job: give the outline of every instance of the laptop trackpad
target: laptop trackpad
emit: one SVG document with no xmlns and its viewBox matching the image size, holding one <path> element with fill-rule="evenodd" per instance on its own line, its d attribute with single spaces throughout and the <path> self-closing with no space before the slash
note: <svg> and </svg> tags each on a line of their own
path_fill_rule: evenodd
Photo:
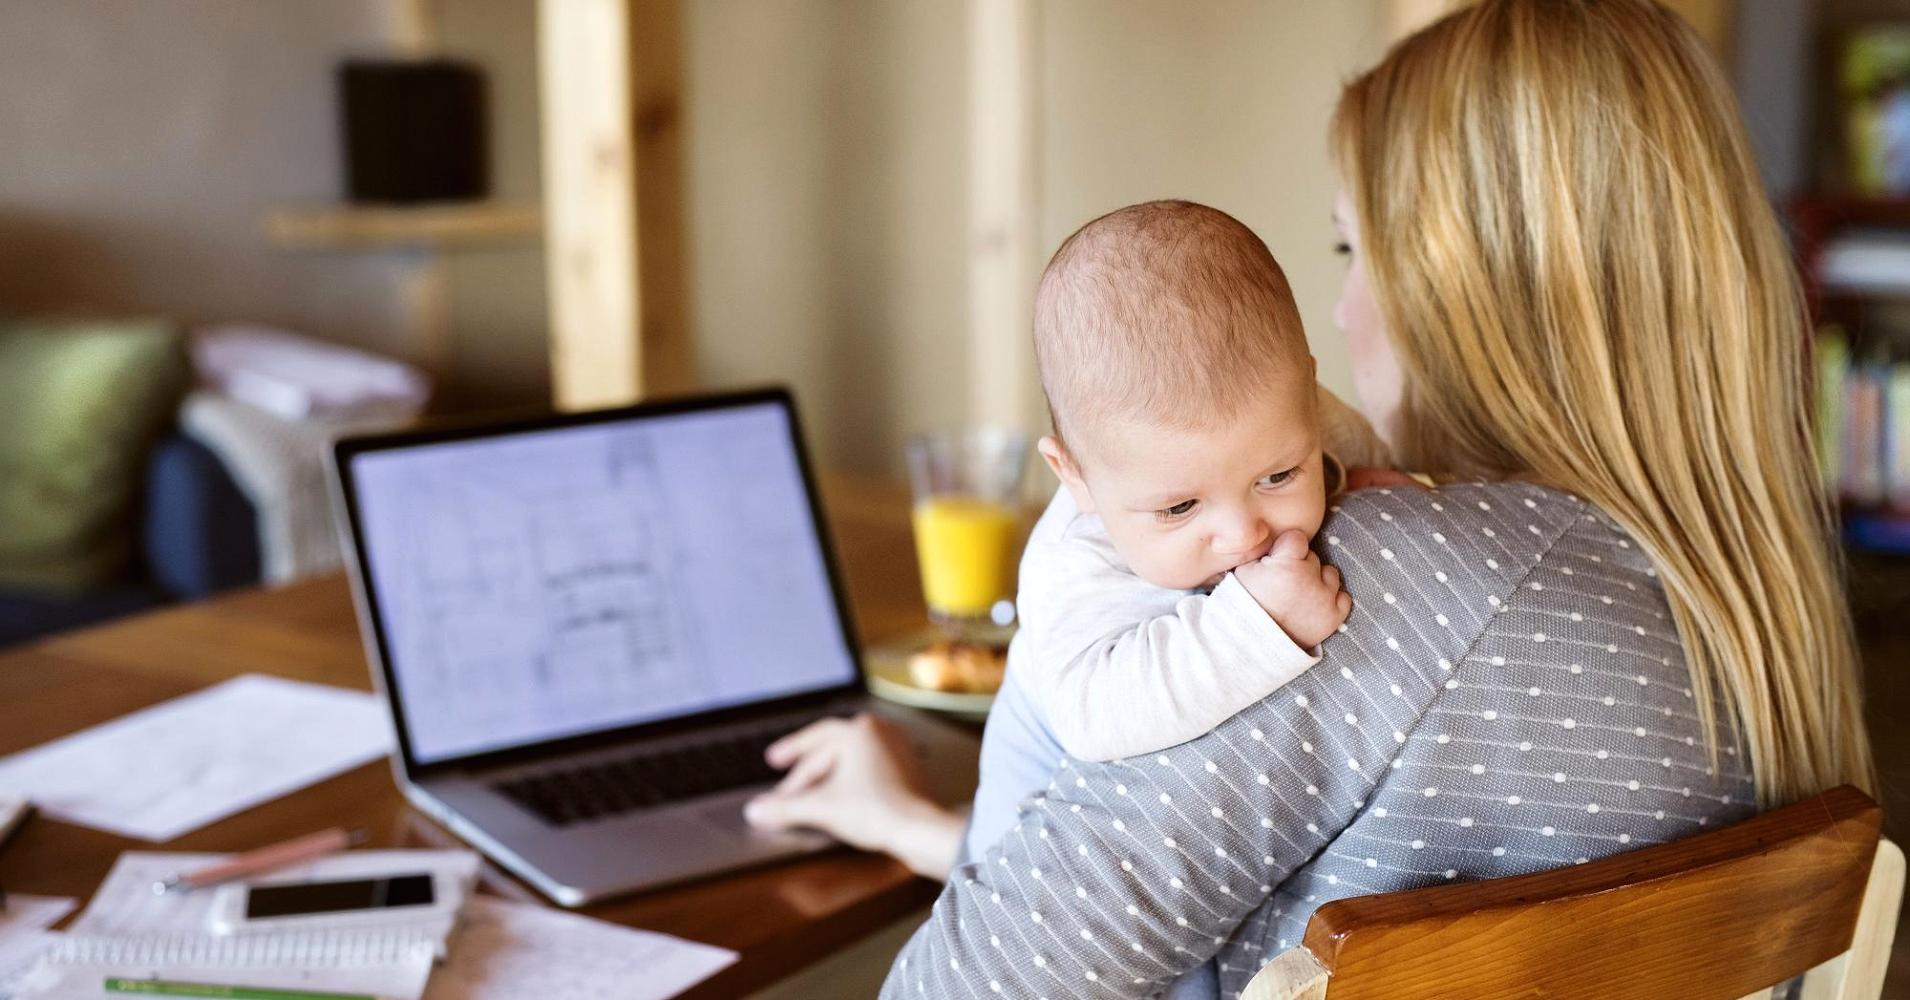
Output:
<svg viewBox="0 0 1910 1000">
<path fill-rule="evenodd" d="M 743 813 L 743 807 L 751 796 L 741 796 L 721 801 L 698 810 L 699 817 L 729 833 L 761 843 L 780 844 L 801 847 L 820 847 L 831 843 L 831 837 L 815 831 L 797 830 L 776 832 L 761 830 L 749 824 Z"/>
<path fill-rule="evenodd" d="M 703 818 L 728 832 L 746 836 L 757 832 L 747 821 L 743 814 L 743 807 L 747 799 L 730 798 L 699 810 Z"/>
</svg>

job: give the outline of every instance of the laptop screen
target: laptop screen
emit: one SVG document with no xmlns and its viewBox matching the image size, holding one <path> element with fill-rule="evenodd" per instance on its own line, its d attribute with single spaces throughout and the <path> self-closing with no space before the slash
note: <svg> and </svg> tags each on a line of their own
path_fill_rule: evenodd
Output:
<svg viewBox="0 0 1910 1000">
<path fill-rule="evenodd" d="M 375 592 L 395 701 L 409 730 L 415 762 L 426 764 L 836 687 L 856 680 L 856 662 L 843 634 L 822 543 L 817 533 L 788 411 L 781 402 L 764 402 L 361 452 L 349 458 L 364 570 Z"/>
</svg>

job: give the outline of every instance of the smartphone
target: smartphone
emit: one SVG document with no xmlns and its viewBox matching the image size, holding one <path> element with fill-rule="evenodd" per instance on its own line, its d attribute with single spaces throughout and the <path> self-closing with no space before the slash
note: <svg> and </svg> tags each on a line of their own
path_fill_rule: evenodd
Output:
<svg viewBox="0 0 1910 1000">
<path fill-rule="evenodd" d="M 224 933 L 252 927 L 282 926 L 295 922 L 302 926 L 364 926 L 424 920 L 439 911 L 448 912 L 460 895 L 452 886 L 440 884 L 441 877 L 430 874 L 407 874 L 366 878 L 265 884 L 234 884 L 221 887 L 213 905 L 212 929 Z"/>
<path fill-rule="evenodd" d="M 247 894 L 244 915 L 249 920 L 360 910 L 430 905 L 434 899 L 432 881 L 428 873 L 393 877 L 251 886 Z"/>
</svg>

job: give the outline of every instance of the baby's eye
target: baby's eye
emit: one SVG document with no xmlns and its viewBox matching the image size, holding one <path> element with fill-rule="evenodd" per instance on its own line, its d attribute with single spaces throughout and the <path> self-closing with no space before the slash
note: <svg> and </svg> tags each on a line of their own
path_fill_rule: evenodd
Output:
<svg viewBox="0 0 1910 1000">
<path fill-rule="evenodd" d="M 1171 520 L 1183 517 L 1190 513 L 1197 506 L 1197 501 L 1190 499 L 1156 511 L 1156 517 L 1165 520 Z"/>
<path fill-rule="evenodd" d="M 1334 244 L 1333 251 L 1336 255 L 1345 256 L 1351 256 L 1352 249 L 1349 243 L 1344 241 L 1339 241 Z"/>
<path fill-rule="evenodd" d="M 1293 479 L 1298 472 L 1297 468 L 1273 473 L 1262 477 L 1257 484 L 1264 488 L 1273 488 L 1281 486 Z"/>
</svg>

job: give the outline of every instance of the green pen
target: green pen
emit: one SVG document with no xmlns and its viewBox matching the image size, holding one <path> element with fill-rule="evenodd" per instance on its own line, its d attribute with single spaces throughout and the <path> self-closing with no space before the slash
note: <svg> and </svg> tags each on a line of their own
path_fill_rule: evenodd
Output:
<svg viewBox="0 0 1910 1000">
<path fill-rule="evenodd" d="M 104 980 L 104 990 L 110 993 L 141 994 L 181 997 L 220 998 L 227 1000 L 383 1000 L 371 994 L 324 992 L 166 981 L 155 979 L 133 979 L 109 977 Z"/>
</svg>

